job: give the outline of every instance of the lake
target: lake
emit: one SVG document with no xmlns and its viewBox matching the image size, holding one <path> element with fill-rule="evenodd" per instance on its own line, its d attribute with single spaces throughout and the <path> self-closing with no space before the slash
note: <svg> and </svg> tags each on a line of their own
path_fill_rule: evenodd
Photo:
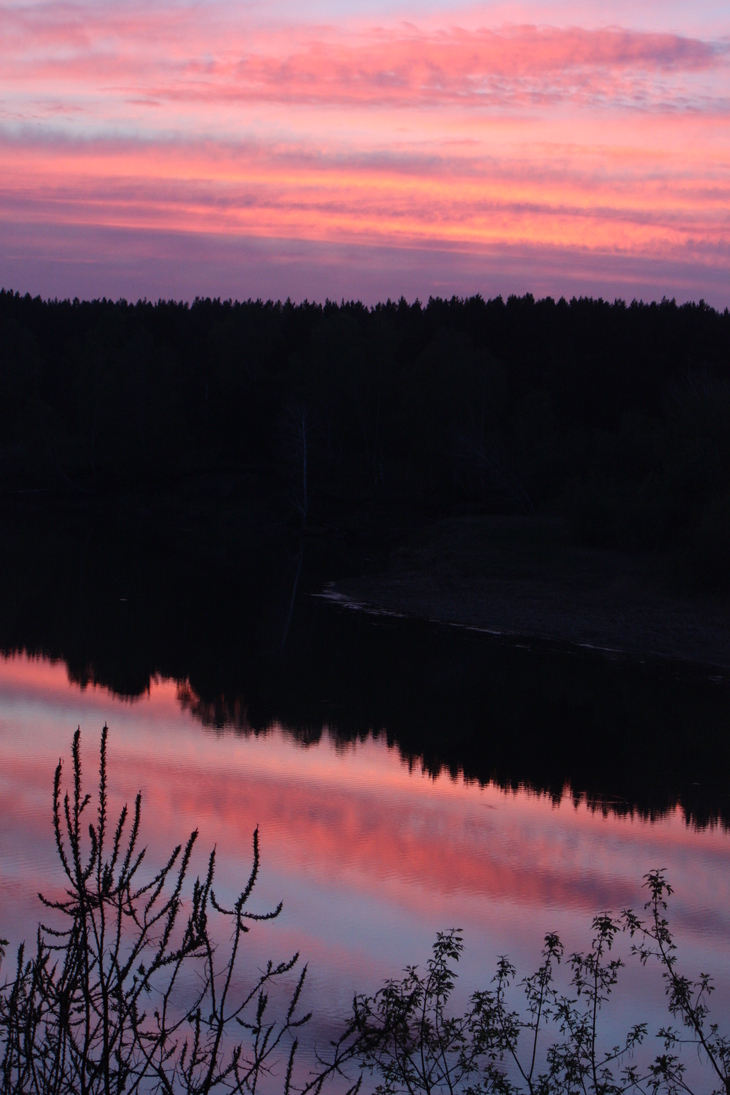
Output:
<svg viewBox="0 0 730 1095">
<path fill-rule="evenodd" d="M 261 911 L 283 900 L 281 918 L 255 928 L 247 942 L 251 967 L 298 950 L 309 966 L 305 1003 L 314 1011 L 307 1052 L 337 1032 L 355 991 L 372 991 L 407 964 L 425 962 L 437 930 L 461 927 L 466 943 L 456 1000 L 489 983 L 499 954 L 509 954 L 523 975 L 537 966 L 544 933 L 558 930 L 569 949 L 587 947 L 594 913 L 643 905 L 642 876 L 652 868 L 665 868 L 675 889 L 670 916 L 688 971 L 711 970 L 717 980 L 716 1015 L 730 1016 L 730 849 L 727 774 L 729 690 L 697 669 L 627 663 L 559 649 L 518 647 L 481 635 L 391 618 L 372 618 L 320 600 L 303 587 L 289 619 L 290 587 L 282 583 L 274 625 L 254 582 L 248 592 L 196 590 L 179 574 L 163 578 L 141 608 L 127 576 L 62 595 L 76 600 L 76 612 L 59 613 L 49 590 L 13 590 L 6 571 L 0 679 L 0 931 L 14 942 L 33 936 L 40 910 L 36 892 L 57 893 L 62 880 L 55 856 L 50 812 L 53 771 L 59 757 L 68 758 L 73 731 L 81 726 L 85 771 L 92 789 L 101 727 L 108 723 L 111 795 L 116 806 L 143 791 L 143 837 L 157 863 L 196 826 L 200 830 L 198 870 L 211 846 L 217 846 L 219 893 L 230 898 L 248 877 L 253 829 L 259 825 L 263 866 L 254 904 Z M 607 1038 L 643 1017 L 653 1031 L 667 1020 L 659 977 L 630 963 L 606 1017 Z M 170 586 L 163 626 L 158 605 L 166 579 Z"/>
</svg>

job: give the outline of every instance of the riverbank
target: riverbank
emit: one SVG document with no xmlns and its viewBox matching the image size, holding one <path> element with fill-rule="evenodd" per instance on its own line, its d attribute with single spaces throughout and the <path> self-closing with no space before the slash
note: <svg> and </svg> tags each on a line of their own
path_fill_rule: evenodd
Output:
<svg viewBox="0 0 730 1095">
<path fill-rule="evenodd" d="M 331 583 L 328 594 L 377 609 L 520 638 L 595 648 L 641 660 L 670 660 L 714 667 L 721 676 L 730 675 L 730 604 L 726 595 L 677 588 L 674 561 L 669 558 L 586 548 L 575 543 L 567 523 L 551 518 L 469 516 L 449 518 L 420 531 L 393 553 L 386 571 Z"/>
</svg>

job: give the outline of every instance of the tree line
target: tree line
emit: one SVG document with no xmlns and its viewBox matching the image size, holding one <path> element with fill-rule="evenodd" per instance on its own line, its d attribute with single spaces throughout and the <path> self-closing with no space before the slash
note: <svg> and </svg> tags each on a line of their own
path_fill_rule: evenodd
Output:
<svg viewBox="0 0 730 1095">
<path fill-rule="evenodd" d="M 438 513 L 466 507 L 504 513 L 560 512 L 570 517 L 584 541 L 641 550 L 676 546 L 690 553 L 698 571 L 711 580 L 721 580 L 730 539 L 730 315 L 703 304 L 632 303 L 523 297 L 389 302 L 369 308 L 361 304 L 197 300 L 191 305 L 173 302 L 47 301 L 2 290 L 0 297 L 0 489 L 97 497 L 150 488 L 173 489 L 185 476 L 233 469 L 266 478 L 289 502 L 295 520 L 316 520 L 317 506 L 377 499 Z"/>
</svg>

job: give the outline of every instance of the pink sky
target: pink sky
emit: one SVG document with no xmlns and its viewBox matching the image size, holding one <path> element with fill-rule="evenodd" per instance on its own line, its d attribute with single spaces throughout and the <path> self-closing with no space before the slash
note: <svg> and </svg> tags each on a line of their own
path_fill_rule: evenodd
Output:
<svg viewBox="0 0 730 1095">
<path fill-rule="evenodd" d="M 0 284 L 45 295 L 195 296 L 360 297 L 370 302 L 387 296 L 519 292 L 704 298 L 723 307 L 730 302 L 730 15 L 726 5 L 641 2 L 600 5 L 590 0 L 461 6 L 444 0 L 388 6 L 375 0 L 321 0 L 260 3 L 240 0 L 80 2 L 14 0 L 0 5 Z"/>
</svg>

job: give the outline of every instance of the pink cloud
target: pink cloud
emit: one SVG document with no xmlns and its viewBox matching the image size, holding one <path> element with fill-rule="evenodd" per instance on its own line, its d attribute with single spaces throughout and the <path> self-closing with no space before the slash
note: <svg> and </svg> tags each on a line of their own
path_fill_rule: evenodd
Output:
<svg viewBox="0 0 730 1095">
<path fill-rule="evenodd" d="M 454 31 L 427 34 L 380 31 L 363 44 L 324 40 L 311 43 L 307 49 L 278 56 L 249 52 L 230 74 L 221 72 L 231 96 L 324 102 L 385 103 L 395 105 L 437 105 L 457 103 L 461 107 L 505 107 L 533 102 L 579 96 L 582 102 L 632 100 L 642 93 L 649 101 L 676 98 L 678 88 L 669 89 L 660 77 L 710 72 L 724 60 L 724 47 L 671 35 L 641 34 L 618 30 L 585 31 L 578 28 L 561 29 L 526 26 L 502 30 Z"/>
<path fill-rule="evenodd" d="M 596 29 L 543 27 L 528 25 L 497 28 L 424 30 L 406 26 L 309 27 L 305 25 L 276 30 L 244 25 L 231 14 L 229 23 L 195 10 L 166 7 L 150 10 L 88 8 L 52 4 L 4 9 L 0 15 L 5 51 L 2 67 L 5 81 L 11 86 L 50 84 L 57 91 L 77 89 L 81 95 L 97 94 L 109 101 L 143 93 L 161 101 L 256 102 L 409 106 L 457 104 L 461 107 L 507 107 L 570 98 L 572 103 L 622 105 L 685 104 L 727 88 L 693 86 L 697 76 L 721 76 L 727 67 L 728 45 L 675 34 L 641 32 L 617 28 Z"/>
</svg>

